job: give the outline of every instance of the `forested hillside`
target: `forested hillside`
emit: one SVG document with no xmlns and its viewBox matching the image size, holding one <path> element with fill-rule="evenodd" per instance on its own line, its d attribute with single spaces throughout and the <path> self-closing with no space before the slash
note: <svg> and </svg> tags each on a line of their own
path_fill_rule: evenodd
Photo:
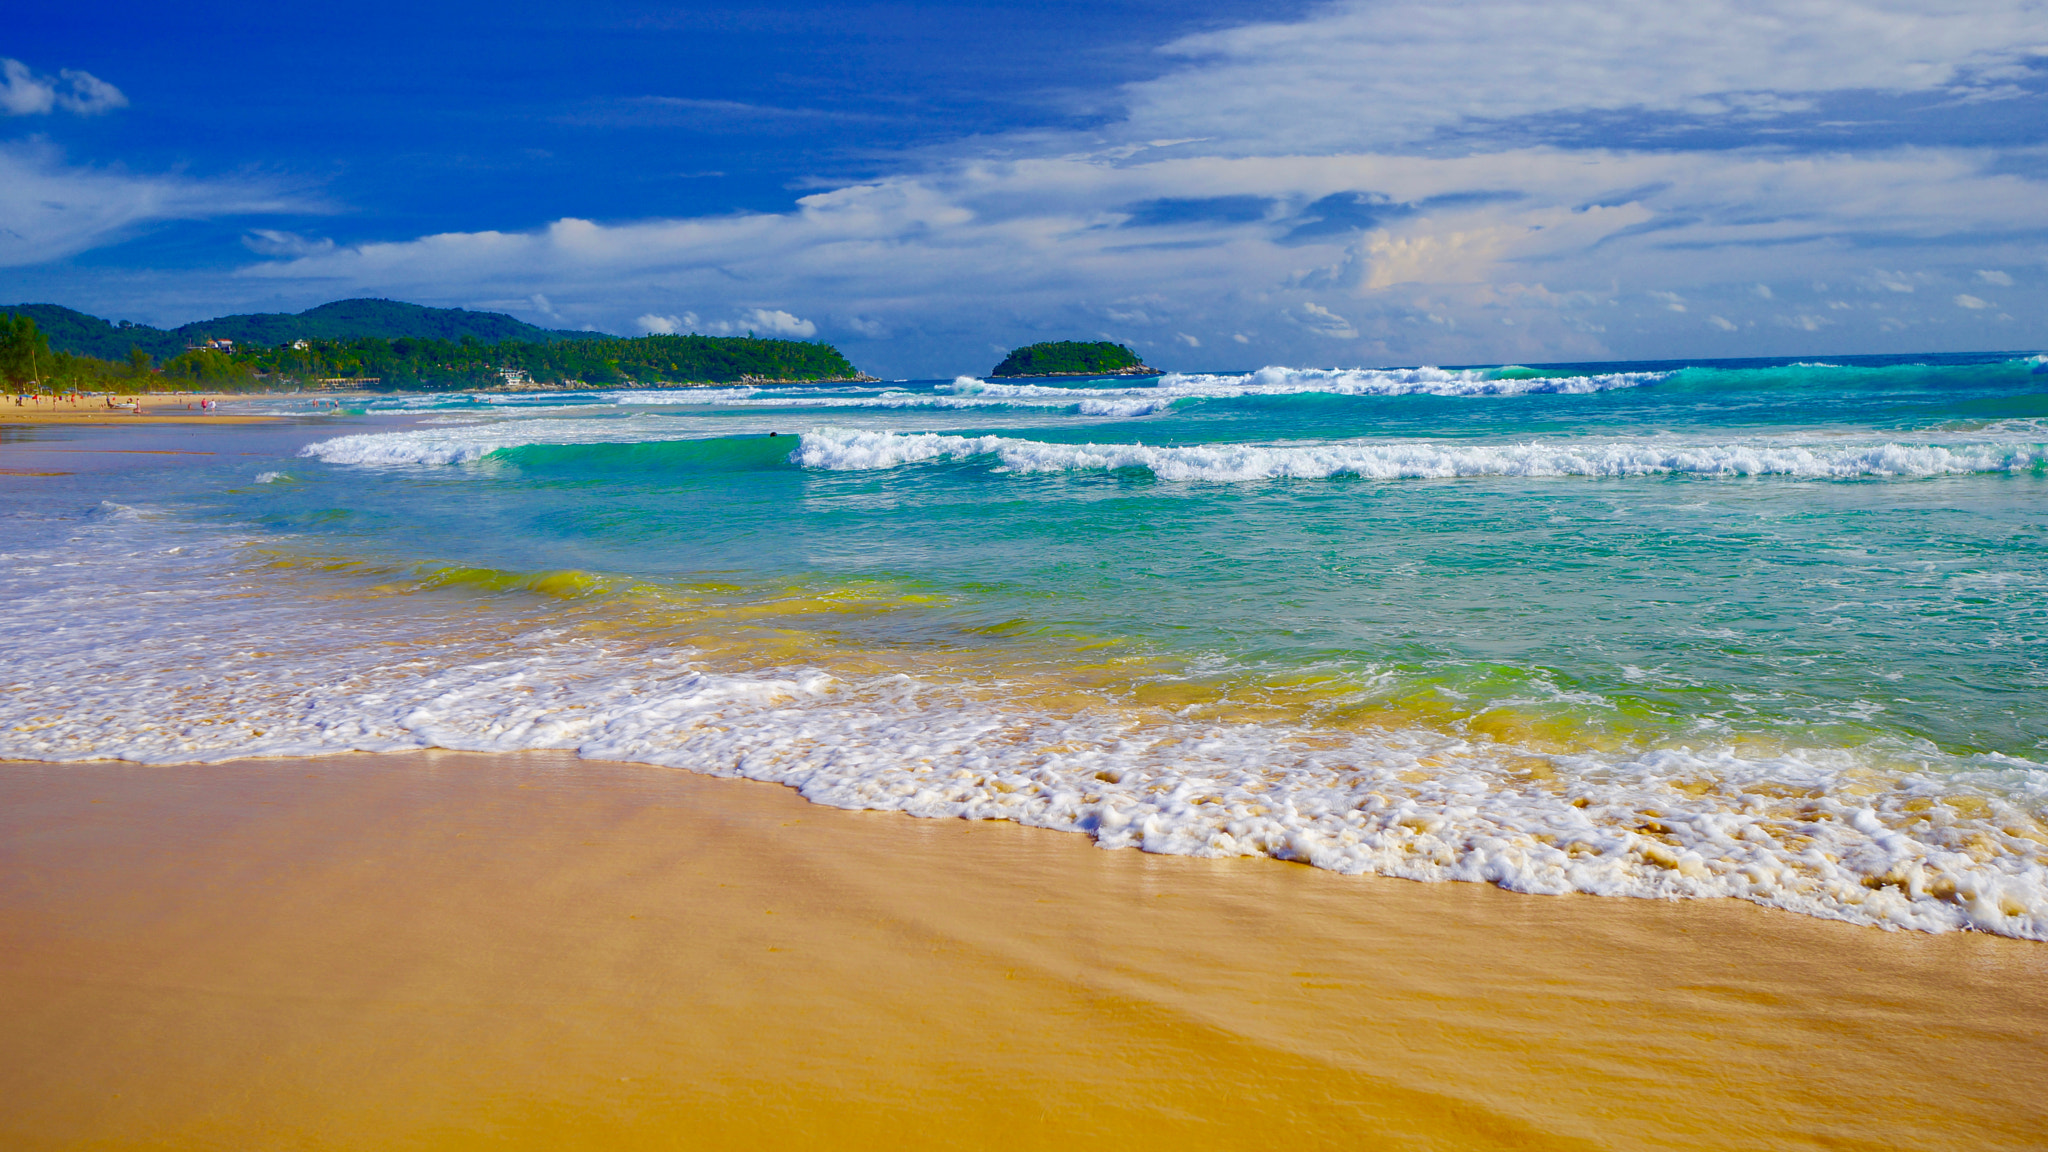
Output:
<svg viewBox="0 0 2048 1152">
<path fill-rule="evenodd" d="M 210 339 L 225 339 L 240 344 L 276 345 L 302 339 L 335 341 L 374 337 L 390 340 L 405 337 L 460 341 L 467 336 L 489 344 L 515 340 L 536 343 L 588 338 L 595 334 L 544 329 L 500 313 L 429 307 L 382 299 L 352 299 L 328 303 L 298 314 L 272 313 L 237 314 L 188 324 L 169 330 L 123 322 L 115 323 L 53 303 L 0 306 L 0 311 L 33 317 L 54 350 L 111 360 L 126 360 L 135 346 L 157 359 L 167 359 Z"/>
<path fill-rule="evenodd" d="M 12 390 L 34 387 L 92 390 L 141 387 L 202 387 L 229 390 L 316 387 L 324 382 L 349 381 L 351 386 L 403 390 L 480 388 L 517 383 L 552 385 L 731 383 L 750 379 L 800 381 L 862 378 L 858 370 L 831 344 L 746 337 L 668 335 L 628 338 L 540 329 L 500 314 L 426 308 L 386 301 L 352 299 L 294 315 L 252 314 L 165 330 L 109 322 L 53 304 L 0 310 L 0 376 Z M 411 329 L 394 335 L 322 335 L 366 328 Z M 233 340 L 232 348 L 198 347 L 209 339 Z"/>
<path fill-rule="evenodd" d="M 509 369 L 543 385 L 577 380 L 594 386 L 633 383 L 730 383 L 752 378 L 792 381 L 857 378 L 860 372 L 830 344 L 754 338 L 657 335 L 632 339 L 611 337 L 568 339 L 543 344 L 516 341 L 488 344 L 472 339 L 457 341 L 426 339 L 309 341 L 304 349 L 289 346 L 258 349 L 226 357 L 246 372 L 299 379 L 378 377 L 382 388 L 469 388 L 500 384 Z"/>
</svg>

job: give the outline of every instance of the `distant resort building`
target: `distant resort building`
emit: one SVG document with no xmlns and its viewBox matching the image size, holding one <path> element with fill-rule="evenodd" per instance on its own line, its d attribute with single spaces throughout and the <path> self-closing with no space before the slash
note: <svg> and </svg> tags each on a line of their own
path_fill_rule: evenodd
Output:
<svg viewBox="0 0 2048 1152">
<path fill-rule="evenodd" d="M 531 380 L 527 372 L 523 370 L 506 368 L 499 371 L 503 386 L 521 386 L 530 384 Z"/>
</svg>

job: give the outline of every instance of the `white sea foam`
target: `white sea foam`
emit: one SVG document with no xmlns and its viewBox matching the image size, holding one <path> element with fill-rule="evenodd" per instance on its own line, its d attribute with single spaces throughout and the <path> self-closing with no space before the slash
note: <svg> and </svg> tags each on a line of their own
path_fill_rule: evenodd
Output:
<svg viewBox="0 0 2048 1152">
<path fill-rule="evenodd" d="M 794 405 L 737 397 L 720 406 L 747 408 L 746 414 L 647 414 L 621 415 L 603 410 L 581 417 L 528 416 L 507 419 L 497 412 L 470 412 L 428 418 L 405 430 L 345 435 L 314 443 L 300 450 L 300 456 L 335 464 L 373 467 L 436 466 L 474 463 L 499 450 L 529 445 L 624 444 L 756 435 L 791 431 L 786 417 L 774 410 Z M 929 408 L 934 398 L 928 396 L 902 404 L 889 403 L 887 397 L 844 399 L 846 411 L 834 419 L 880 427 L 896 426 L 917 415 L 900 409 Z M 1046 422 L 1042 412 L 992 412 L 983 406 L 972 413 L 975 426 L 1040 427 Z M 830 407 L 829 397 L 806 401 L 801 407 Z M 958 407 L 976 407 L 963 401 Z"/>
<path fill-rule="evenodd" d="M 1244 397 L 1308 395 L 1365 396 L 1427 395 L 1473 397 L 1588 393 L 1656 384 L 1669 374 L 1644 372 L 1550 377 L 1522 376 L 1498 377 L 1499 369 L 1301 369 L 1273 365 L 1245 375 L 1169 373 L 1159 379 L 1129 382 L 1077 381 L 1070 386 L 992 381 L 963 375 L 928 392 L 893 389 L 762 388 L 618 389 L 567 394 L 547 393 L 521 394 L 465 393 L 373 401 L 372 411 L 406 412 L 454 408 L 482 408 L 530 415 L 604 406 L 662 406 L 693 405 L 756 408 L 853 408 L 966 410 L 1014 407 L 1065 411 L 1084 416 L 1135 417 L 1164 413 L 1183 403 Z"/>
<path fill-rule="evenodd" d="M 2035 839 L 2048 808 L 2048 769 L 2000 757 L 1940 772 L 1883 763 L 1846 750 L 1793 750 L 1767 758 L 1693 747 L 1560 756 L 1440 731 L 1306 733 L 1280 725 L 1207 723 L 1194 711 L 1144 724 L 1113 710 L 1068 715 L 1006 693 L 890 676 L 849 683 L 810 668 L 741 676 L 706 667 L 694 652 L 578 625 L 583 617 L 541 597 L 481 615 L 433 594 L 348 600 L 316 575 L 303 584 L 246 560 L 232 540 L 109 504 L 49 546 L 0 554 L 0 589 L 13 609 L 0 620 L 0 756 L 62 761 L 116 757 L 151 763 L 431 747 L 496 751 L 546 748 L 788 784 L 818 803 L 939 817 L 998 818 L 1089 835 L 1101 846 L 1204 856 L 1267 855 L 1346 873 L 1489 882 L 1520 891 L 1661 897 L 1726 896 L 1858 923 L 1938 931 L 1960 927 L 2048 940 L 2048 849 Z"/>
<path fill-rule="evenodd" d="M 762 389 L 754 386 L 726 388 L 716 387 L 661 389 L 623 389 L 596 393 L 607 403 L 618 405 L 671 405 L 716 404 L 753 397 L 761 393 Z"/>
<path fill-rule="evenodd" d="M 1669 444 L 1655 441 L 1494 445 L 1433 442 L 1370 444 L 1148 446 L 1141 444 L 1060 444 L 1017 438 L 825 428 L 806 432 L 791 461 L 807 467 L 830 470 L 867 470 L 938 460 L 994 457 L 1003 467 L 1020 472 L 1142 469 L 1168 480 L 1233 482 L 1354 476 L 1379 480 L 1495 476 L 1528 477 L 1622 477 L 1667 474 L 1733 477 L 1775 475 L 1806 478 L 1894 477 L 2019 471 L 2048 464 L 2048 445 L 2020 443 L 1825 445 L 1762 442 L 1750 444 Z"/>
<path fill-rule="evenodd" d="M 630 443 L 693 439 L 757 431 L 752 427 L 738 427 L 728 420 L 651 416 L 574 419 L 518 419 L 413 428 L 405 431 L 348 435 L 307 445 L 298 455 L 334 464 L 373 466 L 440 465 L 474 462 L 499 449 L 538 444 Z"/>
</svg>

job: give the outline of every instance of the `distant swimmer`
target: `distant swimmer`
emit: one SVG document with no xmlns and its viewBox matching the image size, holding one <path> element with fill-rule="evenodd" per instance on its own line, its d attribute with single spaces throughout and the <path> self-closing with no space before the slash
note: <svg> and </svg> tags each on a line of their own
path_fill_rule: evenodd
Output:
<svg viewBox="0 0 2048 1152">
<path fill-rule="evenodd" d="M 778 437 L 779 433 L 772 431 L 767 435 L 771 438 Z"/>
</svg>

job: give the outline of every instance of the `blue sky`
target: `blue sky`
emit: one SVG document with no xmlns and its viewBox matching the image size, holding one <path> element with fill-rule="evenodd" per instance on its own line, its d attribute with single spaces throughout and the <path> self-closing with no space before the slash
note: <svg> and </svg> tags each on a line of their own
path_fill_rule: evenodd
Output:
<svg viewBox="0 0 2048 1152">
<path fill-rule="evenodd" d="M 1102 1 L 1021 5 L 811 4 L 43 5 L 10 21 L 0 60 L 0 296 L 161 324 L 366 295 L 507 311 L 542 324 L 625 333 L 760 331 L 832 340 L 868 369 L 892 375 L 977 371 L 999 349 L 1047 337 L 1118 338 L 1166 368 L 1442 363 L 2038 348 L 2048 338 L 2048 6 L 2037 0 L 1638 0 L 1176 4 Z"/>
</svg>

